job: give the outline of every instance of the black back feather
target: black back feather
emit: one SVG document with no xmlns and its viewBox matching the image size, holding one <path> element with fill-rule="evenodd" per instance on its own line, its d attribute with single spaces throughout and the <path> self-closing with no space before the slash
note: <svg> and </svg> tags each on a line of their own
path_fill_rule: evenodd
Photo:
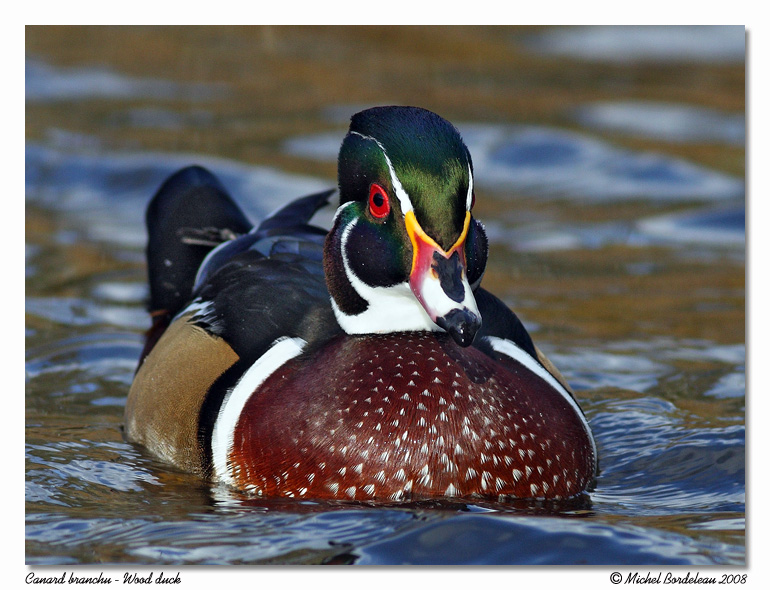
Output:
<svg viewBox="0 0 770 590">
<path fill-rule="evenodd" d="M 163 183 L 149 204 L 146 214 L 146 222 L 148 233 L 147 257 L 150 291 L 150 312 L 163 310 L 172 317 L 189 301 L 198 267 L 217 242 L 202 244 L 185 240 L 185 235 L 202 233 L 209 236 L 224 236 L 247 233 L 253 226 L 234 202 L 216 177 L 207 170 L 199 166 L 191 166 L 176 172 Z"/>
</svg>

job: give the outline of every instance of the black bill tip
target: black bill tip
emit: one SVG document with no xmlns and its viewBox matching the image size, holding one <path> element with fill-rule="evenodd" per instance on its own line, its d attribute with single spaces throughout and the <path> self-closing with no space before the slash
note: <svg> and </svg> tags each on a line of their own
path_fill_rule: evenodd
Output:
<svg viewBox="0 0 770 590">
<path fill-rule="evenodd" d="M 450 334 L 450 335 L 460 347 L 469 347 L 473 342 L 477 333 L 481 326 L 481 319 L 477 314 L 473 313 L 466 309 L 454 309 L 444 316 L 437 318 L 436 324 Z"/>
</svg>

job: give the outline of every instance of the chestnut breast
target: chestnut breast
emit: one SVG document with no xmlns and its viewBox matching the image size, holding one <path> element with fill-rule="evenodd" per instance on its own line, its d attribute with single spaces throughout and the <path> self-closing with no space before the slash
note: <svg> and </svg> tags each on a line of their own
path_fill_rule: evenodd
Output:
<svg viewBox="0 0 770 590">
<path fill-rule="evenodd" d="M 523 365 L 507 358 L 497 361 L 474 347 L 460 348 L 444 333 L 405 332 L 397 334 L 335 337 L 318 350 L 290 360 L 268 378 L 247 401 L 236 425 L 229 458 L 237 484 L 256 493 L 324 499 L 397 500 L 442 496 L 503 498 L 507 496 L 552 498 L 569 497 L 583 490 L 593 476 L 593 453 L 589 436 L 577 411 L 560 392 Z"/>
</svg>

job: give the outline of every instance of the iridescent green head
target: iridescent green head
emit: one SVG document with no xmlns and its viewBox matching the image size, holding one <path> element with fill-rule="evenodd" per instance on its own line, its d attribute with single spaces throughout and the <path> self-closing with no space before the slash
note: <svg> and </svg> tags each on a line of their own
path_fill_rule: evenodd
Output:
<svg viewBox="0 0 770 590">
<path fill-rule="evenodd" d="M 474 203 L 473 168 L 469 152 L 456 128 L 435 113 L 415 107 L 375 107 L 354 115 L 340 151 L 338 172 L 341 204 L 326 246 L 327 279 L 338 320 L 349 334 L 423 329 L 448 331 L 460 345 L 468 346 L 482 322 L 472 293 L 480 281 L 486 262 L 487 243 L 483 227 L 472 218 L 470 211 Z"/>
</svg>

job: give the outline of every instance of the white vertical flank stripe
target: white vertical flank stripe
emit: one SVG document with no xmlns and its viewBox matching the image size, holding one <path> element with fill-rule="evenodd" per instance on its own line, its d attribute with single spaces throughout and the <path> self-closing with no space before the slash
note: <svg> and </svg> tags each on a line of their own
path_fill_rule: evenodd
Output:
<svg viewBox="0 0 770 590">
<path fill-rule="evenodd" d="M 224 483 L 234 484 L 233 475 L 231 471 L 228 458 L 233 448 L 235 427 L 248 400 L 267 379 L 273 373 L 287 362 L 301 353 L 306 343 L 302 338 L 282 338 L 275 341 L 271 347 L 248 369 L 234 387 L 228 392 L 223 401 L 212 434 L 212 455 L 215 477 Z"/>
</svg>

